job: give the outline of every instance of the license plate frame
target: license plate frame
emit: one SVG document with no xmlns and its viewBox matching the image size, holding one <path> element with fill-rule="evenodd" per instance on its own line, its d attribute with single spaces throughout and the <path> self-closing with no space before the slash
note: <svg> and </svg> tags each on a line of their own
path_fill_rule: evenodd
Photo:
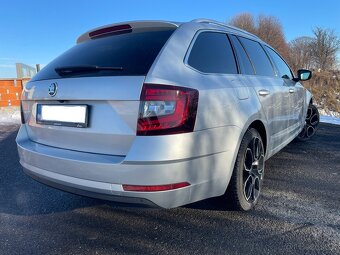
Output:
<svg viewBox="0 0 340 255">
<path fill-rule="evenodd" d="M 60 126 L 82 128 L 87 128 L 88 124 L 89 106 L 85 104 L 72 104 L 68 105 L 48 104 L 37 104 L 36 115 L 36 124 L 47 125 Z M 76 114 L 81 114 L 81 116 L 76 116 Z M 51 116 L 47 116 L 48 113 Z"/>
</svg>

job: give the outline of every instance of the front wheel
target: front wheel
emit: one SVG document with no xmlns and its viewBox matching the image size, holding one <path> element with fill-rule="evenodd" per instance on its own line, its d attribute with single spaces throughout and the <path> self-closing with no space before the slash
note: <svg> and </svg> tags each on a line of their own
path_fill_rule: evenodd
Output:
<svg viewBox="0 0 340 255">
<path fill-rule="evenodd" d="M 304 126 L 302 130 L 296 138 L 297 141 L 306 141 L 308 140 L 315 135 L 317 128 L 319 124 L 320 118 L 318 110 L 316 106 L 311 104 L 310 104 L 308 108 Z"/>
<path fill-rule="evenodd" d="M 264 176 L 264 148 L 261 136 L 256 129 L 250 128 L 245 134 L 241 142 L 230 183 L 224 196 L 229 207 L 236 210 L 247 211 L 253 208 L 256 204 L 260 195 Z"/>
</svg>

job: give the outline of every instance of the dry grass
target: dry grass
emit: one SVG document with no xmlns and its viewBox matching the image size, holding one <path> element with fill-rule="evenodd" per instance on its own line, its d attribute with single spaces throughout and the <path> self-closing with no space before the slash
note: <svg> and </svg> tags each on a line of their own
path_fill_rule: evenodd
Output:
<svg viewBox="0 0 340 255">
<path fill-rule="evenodd" d="M 313 76 L 311 80 L 304 82 L 303 84 L 308 90 L 312 92 L 314 98 L 314 102 L 318 108 L 323 108 L 327 112 L 331 111 L 335 112 L 340 113 L 340 75 L 335 76 L 331 73 L 327 72 L 313 72 Z"/>
</svg>

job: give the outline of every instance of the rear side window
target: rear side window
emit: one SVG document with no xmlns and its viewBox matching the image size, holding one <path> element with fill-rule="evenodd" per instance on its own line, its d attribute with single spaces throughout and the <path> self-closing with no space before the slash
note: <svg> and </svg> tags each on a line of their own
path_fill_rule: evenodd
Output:
<svg viewBox="0 0 340 255">
<path fill-rule="evenodd" d="M 287 64 L 284 61 L 277 53 L 270 48 L 266 46 L 267 51 L 275 64 L 278 70 L 279 74 L 280 77 L 286 79 L 293 79 L 293 76 L 291 71 Z"/>
<path fill-rule="evenodd" d="M 254 70 L 249 58 L 243 47 L 235 35 L 230 35 L 230 38 L 232 42 L 235 49 L 238 60 L 242 74 L 255 75 Z"/>
<path fill-rule="evenodd" d="M 198 35 L 192 48 L 188 60 L 188 64 L 192 67 L 199 71 L 206 73 L 216 73 L 233 74 L 237 74 L 237 68 L 234 55 L 228 38 L 226 34 L 213 32 L 203 32 Z"/>
<path fill-rule="evenodd" d="M 122 67 L 122 70 L 102 70 L 94 72 L 85 72 L 72 75 L 72 77 L 104 76 L 127 75 L 146 75 L 155 59 L 166 42 L 174 31 L 174 29 L 168 30 L 154 31 L 142 31 L 109 36 L 91 40 L 78 44 L 54 60 L 34 76 L 33 80 L 40 80 L 60 78 L 65 78 L 61 76 L 55 71 L 55 68 L 65 67 L 84 66 L 115 67 Z"/>
<path fill-rule="evenodd" d="M 256 74 L 258 75 L 269 76 L 275 76 L 274 71 L 269 59 L 264 50 L 258 42 L 248 39 L 241 37 L 239 37 L 239 38 L 246 50 L 254 66 Z"/>
</svg>

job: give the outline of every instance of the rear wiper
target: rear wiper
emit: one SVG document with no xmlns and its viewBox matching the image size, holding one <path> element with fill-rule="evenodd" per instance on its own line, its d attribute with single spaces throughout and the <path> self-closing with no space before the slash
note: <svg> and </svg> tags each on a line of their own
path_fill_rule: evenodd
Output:
<svg viewBox="0 0 340 255">
<path fill-rule="evenodd" d="M 123 69 L 123 67 L 110 67 L 92 66 L 67 66 L 63 67 L 59 67 L 55 68 L 55 70 L 60 76 L 75 75 L 79 74 L 96 72 L 103 71 L 122 71 Z"/>
</svg>

